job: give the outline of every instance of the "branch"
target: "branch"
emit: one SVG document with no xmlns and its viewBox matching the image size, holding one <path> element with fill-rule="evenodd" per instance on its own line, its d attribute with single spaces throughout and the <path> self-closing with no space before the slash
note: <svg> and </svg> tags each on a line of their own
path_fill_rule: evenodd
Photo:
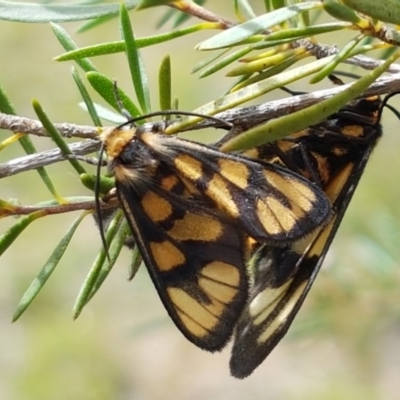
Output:
<svg viewBox="0 0 400 400">
<path fill-rule="evenodd" d="M 181 1 L 177 2 L 172 2 L 169 6 L 187 14 L 205 21 L 211 22 L 215 22 L 219 23 L 222 29 L 227 29 L 233 26 L 237 25 L 237 23 L 229 20 L 212 12 L 209 10 L 197 4 L 192 1 Z"/>
<path fill-rule="evenodd" d="M 295 41 L 292 43 L 292 47 L 304 47 L 314 56 L 319 59 L 338 54 L 340 50 L 335 46 L 317 43 L 314 43 L 307 39 L 303 39 L 301 40 Z M 357 66 L 366 70 L 372 70 L 376 68 L 385 61 L 380 61 L 373 58 L 362 55 L 358 55 L 347 59 L 343 61 L 343 63 Z M 400 65 L 395 63 L 394 63 L 388 68 L 388 72 L 393 73 L 400 73 Z"/>
<path fill-rule="evenodd" d="M 271 101 L 254 106 L 233 109 L 214 115 L 219 118 L 231 123 L 235 126 L 241 126 L 243 130 L 251 128 L 272 118 L 277 118 L 291 113 L 310 106 L 335 95 L 349 88 L 352 84 L 351 83 L 332 88 L 290 97 L 278 100 Z M 388 94 L 400 91 L 400 73 L 385 76 L 379 79 L 365 92 L 364 96 L 381 95 Z M 196 125 L 191 127 L 190 130 L 201 129 L 208 127 L 223 128 L 222 124 L 219 124 L 213 121 L 206 120 Z"/>
<path fill-rule="evenodd" d="M 0 164 L 0 178 L 8 177 L 19 173 L 35 169 L 58 162 L 67 160 L 66 158 L 59 148 L 52 149 L 17 158 L 2 164 Z M 95 152 L 100 146 L 100 142 L 97 140 L 88 140 L 83 142 L 73 143 L 68 146 L 73 153 L 80 156 Z"/>
<path fill-rule="evenodd" d="M 348 88 L 352 84 L 348 84 L 332 88 L 272 101 L 255 106 L 232 109 L 218 114 L 217 117 L 245 130 L 264 122 L 272 118 L 276 118 L 310 106 L 330 97 Z M 60 149 L 57 148 L 25 156 L 0 164 L 0 178 L 6 177 L 47 165 L 66 160 Z M 4 114 L 0 114 L 0 128 L 8 129 L 16 133 L 20 132 L 42 136 L 47 136 L 39 121 Z M 365 95 L 380 95 L 400 91 L 400 72 L 380 78 L 369 88 Z M 56 125 L 62 135 L 68 137 L 98 137 L 98 128 L 63 123 Z M 99 150 L 100 141 L 91 139 L 68 145 L 71 151 L 78 156 L 83 156 Z M 189 131 L 207 128 L 225 128 L 222 124 L 212 120 L 204 120 L 203 122 L 186 128 L 185 131 Z"/>
<path fill-rule="evenodd" d="M 15 133 L 27 133 L 42 137 L 48 137 L 47 133 L 40 121 L 12 115 L 0 113 L 0 129 L 5 129 L 13 131 Z M 58 124 L 54 124 L 55 126 L 64 137 L 69 138 L 73 137 L 86 138 L 96 138 L 99 133 L 99 129 L 92 126 L 86 126 L 63 123 Z"/>
<path fill-rule="evenodd" d="M 75 199 L 71 198 L 71 202 L 61 204 L 53 205 L 38 205 L 34 206 L 14 205 L 9 208 L 1 208 L 1 217 L 14 216 L 28 215 L 34 212 L 40 211 L 45 215 L 51 215 L 64 213 L 73 211 L 84 210 L 95 210 L 95 202 L 93 199 L 80 201 L 76 201 Z M 106 204 L 105 203 L 104 208 L 111 208 L 113 207 Z M 70 199 L 66 198 L 64 200 L 68 201 Z"/>
</svg>

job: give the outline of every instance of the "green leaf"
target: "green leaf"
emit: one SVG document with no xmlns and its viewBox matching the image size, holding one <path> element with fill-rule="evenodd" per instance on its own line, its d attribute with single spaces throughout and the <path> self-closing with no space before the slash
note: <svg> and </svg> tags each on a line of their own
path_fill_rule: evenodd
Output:
<svg viewBox="0 0 400 400">
<path fill-rule="evenodd" d="M 343 21 L 347 21 L 359 26 L 364 22 L 357 13 L 353 10 L 339 2 L 335 0 L 323 0 L 323 7 L 325 11 L 335 18 Z"/>
<path fill-rule="evenodd" d="M 9 215 L 15 215 L 17 209 L 16 204 L 13 204 L 13 200 L 7 201 L 0 199 L 0 217 L 2 218 Z"/>
<path fill-rule="evenodd" d="M 303 37 L 308 37 L 313 35 L 326 33 L 344 29 L 351 25 L 342 21 L 338 23 L 326 24 L 303 28 L 285 29 L 266 36 L 262 42 L 257 42 L 242 48 L 226 56 L 214 64 L 210 65 L 201 72 L 200 77 L 202 78 L 210 75 L 229 65 L 254 50 L 259 50 L 282 45 Z M 207 61 L 204 65 L 200 64 L 195 67 L 196 71 L 208 64 L 212 61 Z M 221 53 L 215 57 L 216 58 L 220 57 Z M 226 53 L 229 49 L 224 50 Z M 256 79 L 259 81 L 262 79 Z"/>
<path fill-rule="evenodd" d="M 115 18 L 117 16 L 113 14 L 96 18 L 83 23 L 77 30 L 76 32 L 79 33 L 83 33 L 101 25 Z"/>
<path fill-rule="evenodd" d="M 61 26 L 51 22 L 52 29 L 56 37 L 65 50 L 70 52 L 78 50 L 78 47 L 67 32 Z M 91 71 L 95 71 L 97 70 L 93 63 L 88 59 L 83 57 L 76 60 L 77 64 L 86 72 Z"/>
<path fill-rule="evenodd" d="M 91 85 L 102 98 L 111 106 L 117 111 L 121 112 L 117 103 L 115 95 L 114 82 L 104 75 L 100 73 L 96 72 L 88 72 L 86 76 L 88 80 Z M 141 115 L 141 113 L 138 108 L 124 91 L 118 87 L 118 93 L 124 107 L 130 114 L 133 117 Z"/>
<path fill-rule="evenodd" d="M 119 125 L 124 123 L 127 121 L 126 118 L 119 113 L 117 113 L 102 105 L 94 102 L 94 106 L 96 110 L 97 115 L 102 119 L 110 122 L 116 125 Z M 88 111 L 85 103 L 80 101 L 79 106 L 81 107 L 86 111 Z"/>
<path fill-rule="evenodd" d="M 236 16 L 239 21 L 244 21 L 252 19 L 253 19 L 257 16 L 253 10 L 247 0 L 235 0 L 234 4 L 235 8 L 235 12 Z"/>
<path fill-rule="evenodd" d="M 334 56 L 333 60 L 320 71 L 311 78 L 310 83 L 314 84 L 321 81 L 333 72 L 340 63 L 347 59 L 352 50 L 364 39 L 364 34 L 360 34 L 353 39 L 342 48 L 339 53 Z"/>
<path fill-rule="evenodd" d="M 224 49 L 214 54 L 209 58 L 202 60 L 197 64 L 193 68 L 191 72 L 194 73 L 195 73 L 202 69 L 211 64 L 230 51 L 230 49 Z"/>
<path fill-rule="evenodd" d="M 6 148 L 10 145 L 18 141 L 26 135 L 25 133 L 14 133 L 6 139 L 1 141 L 0 144 L 0 152 Z M 0 173 L 0 177 L 2 175 L 1 171 Z M 1 166 L 0 168 L 1 170 Z"/>
<path fill-rule="evenodd" d="M 5 91 L 1 85 L 0 88 L 0 112 L 11 115 L 15 115 L 16 113 L 11 101 L 7 95 Z"/>
<path fill-rule="evenodd" d="M 113 54 L 120 53 L 125 51 L 125 41 L 114 41 L 116 42 L 111 42 L 84 47 L 69 51 L 68 52 L 54 58 L 55 61 L 61 61 L 59 62 L 74 60 L 78 60 L 82 58 L 88 57 L 92 57 L 108 55 Z"/>
<path fill-rule="evenodd" d="M 282 73 L 277 76 L 272 77 L 261 82 L 255 83 L 244 88 L 228 94 L 216 100 L 206 104 L 193 111 L 197 113 L 208 115 L 214 115 L 218 113 L 238 106 L 247 102 L 255 99 L 266 93 L 289 84 L 290 83 L 296 81 L 320 70 L 332 60 L 332 56 L 311 62 L 307 64 Z M 167 127 L 166 132 L 169 134 L 174 134 L 196 123 L 200 120 L 198 117 L 191 117 Z"/>
<path fill-rule="evenodd" d="M 272 9 L 275 10 L 283 8 L 287 4 L 287 0 L 271 0 Z"/>
<path fill-rule="evenodd" d="M 273 66 L 280 64 L 294 57 L 299 57 L 299 58 L 307 52 L 305 48 L 299 47 L 300 48 L 283 50 L 277 53 L 258 58 L 256 60 L 245 63 L 236 67 L 228 72 L 227 75 L 228 77 L 237 76 L 252 74 L 257 72 L 261 72 L 266 69 Z"/>
<path fill-rule="evenodd" d="M 162 28 L 168 21 L 172 19 L 172 17 L 176 15 L 177 11 L 171 8 L 168 8 L 164 15 L 163 14 L 157 23 L 156 22 L 155 28 L 158 29 Z"/>
<path fill-rule="evenodd" d="M 0 86 L 0 111 L 4 113 L 12 115 L 17 115 L 13 107 L 11 102 L 6 94 L 5 90 Z M 57 192 L 51 180 L 44 167 L 38 167 L 37 170 L 42 180 L 50 192 L 55 198 L 60 199 L 60 197 Z M 19 137 L 19 142 L 26 153 L 27 154 L 33 154 L 38 153 L 30 137 L 26 135 L 20 138 Z"/>
<path fill-rule="evenodd" d="M 73 315 L 75 320 L 79 316 L 83 308 L 87 303 L 91 296 L 91 294 L 95 287 L 97 280 L 106 261 L 106 252 L 104 248 L 102 248 L 95 260 L 83 284 L 79 293 L 73 309 Z M 106 242 L 108 246 L 112 243 L 118 231 L 122 218 L 122 211 L 118 211 L 115 215 L 109 225 L 106 235 Z"/>
<path fill-rule="evenodd" d="M 248 75 L 248 78 L 241 81 L 236 84 L 230 91 L 233 92 L 255 83 L 260 82 L 268 78 L 275 76 L 288 69 L 288 68 L 302 59 L 306 57 L 310 57 L 308 53 L 303 53 L 302 55 L 298 55 L 290 58 L 266 70 L 255 75 Z M 242 76 L 246 78 L 246 75 Z"/>
<path fill-rule="evenodd" d="M 140 0 L 138 3 L 137 10 L 141 10 L 143 9 L 152 7 L 157 6 L 167 6 L 175 2 L 178 2 L 175 0 Z"/>
<path fill-rule="evenodd" d="M 116 262 L 128 236 L 131 232 L 126 219 L 123 219 L 115 236 L 111 243 L 109 251 L 110 260 L 106 260 L 100 271 L 96 280 L 93 285 L 92 289 L 86 303 L 86 305 L 99 289 L 111 271 Z"/>
<path fill-rule="evenodd" d="M 266 42 L 273 41 L 282 41 L 285 39 L 290 39 L 294 40 L 306 37 L 314 36 L 319 34 L 323 34 L 333 32 L 338 30 L 342 30 L 351 26 L 351 24 L 346 22 L 331 22 L 333 23 L 328 23 L 301 28 L 297 28 L 283 29 L 272 33 L 266 36 L 265 39 Z M 253 46 L 259 49 L 264 48 L 261 43 L 259 46 Z"/>
<path fill-rule="evenodd" d="M 171 103 L 171 65 L 169 56 L 165 56 L 162 61 L 160 66 L 159 73 L 159 94 L 160 110 L 170 110 L 172 106 Z"/>
<path fill-rule="evenodd" d="M 58 5 L 27 3 L 21 3 L 6 1 L 0 1 L 0 20 L 4 20 L 20 22 L 35 23 L 64 22 L 68 22 L 79 21 L 96 18 L 109 15 L 117 15 L 119 11 L 119 4 L 101 5 L 70 5 L 62 4 Z M 128 9 L 134 9 L 139 1 L 126 1 L 125 4 Z"/>
<path fill-rule="evenodd" d="M 125 49 L 132 80 L 137 98 L 142 110 L 143 115 L 150 112 L 150 98 L 148 81 L 143 60 L 136 43 L 130 20 L 129 15 L 125 6 L 121 4 L 120 14 L 121 20 L 121 29 L 124 41 L 125 41 Z"/>
<path fill-rule="evenodd" d="M 257 17 L 220 33 L 196 46 L 197 50 L 210 50 L 235 45 L 253 36 L 262 32 L 298 15 L 299 13 L 321 7 L 321 2 L 305 2 L 279 9 Z"/>
<path fill-rule="evenodd" d="M 129 275 L 128 279 L 131 280 L 134 278 L 142 263 L 142 258 L 139 250 L 137 246 L 135 245 L 132 251 L 132 261 L 130 266 Z"/>
<path fill-rule="evenodd" d="M 251 46 L 247 46 L 234 52 L 221 59 L 217 62 L 213 64 L 206 68 L 201 72 L 200 77 L 203 78 L 212 74 L 216 72 L 229 65 L 235 61 L 241 58 L 245 55 L 251 52 L 253 48 Z"/>
<path fill-rule="evenodd" d="M 94 103 L 89 94 L 89 93 L 86 88 L 84 83 L 81 78 L 78 72 L 75 68 L 72 68 L 72 75 L 80 93 L 91 118 L 94 124 L 94 125 L 99 127 L 102 126 L 101 120 L 100 119 L 97 113 Z"/>
<path fill-rule="evenodd" d="M 116 41 L 114 42 L 110 42 L 79 48 L 72 49 L 66 53 L 59 56 L 55 57 L 55 61 L 65 61 L 74 60 L 86 57 L 93 57 L 125 52 L 125 41 Z M 220 24 L 209 22 L 203 22 L 205 23 L 198 24 L 178 30 L 148 37 L 136 38 L 136 45 L 138 48 L 142 48 L 158 44 L 191 34 L 198 31 L 215 29 Z"/>
<path fill-rule="evenodd" d="M 60 149 L 64 155 L 69 155 L 73 156 L 73 154 L 62 136 L 58 130 L 50 120 L 44 110 L 41 106 L 37 100 L 33 100 L 32 104 L 35 111 L 39 119 L 43 125 L 49 135 Z M 69 158 L 68 160 L 73 167 L 78 173 L 78 174 L 82 174 L 86 172 L 82 165 L 74 158 Z"/>
<path fill-rule="evenodd" d="M 47 214 L 41 210 L 41 211 L 34 212 L 25 217 L 21 219 L 3 234 L 0 237 L 0 257 L 7 249 L 11 245 L 30 223 L 41 217 Z"/>
<path fill-rule="evenodd" d="M 12 322 L 17 321 L 41 290 L 55 269 L 66 250 L 76 230 L 80 223 L 89 213 L 85 210 L 76 220 L 71 226 L 58 244 L 49 258 L 37 276 L 30 285 L 20 301 L 13 315 Z"/>
<path fill-rule="evenodd" d="M 293 113 L 287 116 L 270 120 L 264 124 L 255 127 L 233 138 L 224 144 L 221 148 L 222 151 L 234 151 L 252 148 L 267 142 L 278 140 L 300 130 L 317 123 L 326 118 L 337 111 L 350 101 L 364 92 L 380 75 L 386 71 L 389 67 L 400 55 L 400 53 L 396 53 L 381 65 L 354 83 L 347 89 L 336 95 L 319 103 L 305 109 Z"/>
<path fill-rule="evenodd" d="M 400 4 L 399 0 L 386 0 L 382 1 L 370 0 L 342 0 L 346 5 L 353 9 L 371 17 L 378 20 L 398 25 L 400 24 Z"/>
<path fill-rule="evenodd" d="M 111 189 L 115 188 L 115 178 L 111 177 L 100 176 L 99 189 L 101 194 L 105 194 L 109 193 Z M 80 179 L 83 185 L 94 192 L 95 188 L 97 176 L 93 174 L 87 173 L 85 173 L 80 175 Z"/>
</svg>

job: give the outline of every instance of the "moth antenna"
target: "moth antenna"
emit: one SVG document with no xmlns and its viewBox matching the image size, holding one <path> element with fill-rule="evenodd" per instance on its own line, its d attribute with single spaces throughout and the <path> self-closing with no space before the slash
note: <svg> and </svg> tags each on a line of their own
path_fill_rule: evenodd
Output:
<svg viewBox="0 0 400 400">
<path fill-rule="evenodd" d="M 129 111 L 124 107 L 123 103 L 119 94 L 117 82 L 115 79 L 113 82 L 113 86 L 114 96 L 118 107 L 121 114 L 129 121 L 131 121 L 133 118 Z"/>
<path fill-rule="evenodd" d="M 218 122 L 221 124 L 225 125 L 227 129 L 233 128 L 233 124 L 220 118 L 209 115 L 193 112 L 188 111 L 168 110 L 164 110 L 162 111 L 157 111 L 142 115 L 141 116 L 133 117 L 127 121 L 119 125 L 118 128 L 119 129 L 127 125 L 134 124 L 135 122 L 140 120 L 157 116 L 174 115 L 180 115 L 200 117 L 201 118 Z"/>
<path fill-rule="evenodd" d="M 388 103 L 389 100 L 396 95 L 400 94 L 400 91 L 396 91 L 394 92 L 389 94 L 384 97 L 382 101 L 381 106 L 378 113 L 378 121 L 380 121 L 383 112 L 383 108 L 385 107 L 392 111 L 396 117 L 400 120 L 400 112 L 394 107 L 389 104 Z"/>
<path fill-rule="evenodd" d="M 73 159 L 84 162 L 91 165 L 97 166 L 99 163 L 100 161 L 101 165 L 102 166 L 106 166 L 107 164 L 106 160 L 100 160 L 99 158 L 83 156 L 74 154 L 67 154 L 63 156 L 67 159 Z"/>
<path fill-rule="evenodd" d="M 100 195 L 100 177 L 102 164 L 102 160 L 105 150 L 105 146 L 103 142 L 100 148 L 99 155 L 99 159 L 97 165 L 96 172 L 96 176 L 94 188 L 95 198 L 95 211 L 97 216 L 98 226 L 99 227 L 101 240 L 108 260 L 110 263 L 110 256 L 108 251 L 108 247 L 105 235 L 104 228 L 103 220 L 101 212 Z"/>
</svg>

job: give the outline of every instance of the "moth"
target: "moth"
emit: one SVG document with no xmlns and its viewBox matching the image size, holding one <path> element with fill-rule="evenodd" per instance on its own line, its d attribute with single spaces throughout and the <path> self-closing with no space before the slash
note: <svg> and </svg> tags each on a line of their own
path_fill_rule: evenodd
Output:
<svg viewBox="0 0 400 400">
<path fill-rule="evenodd" d="M 230 362 L 231 374 L 238 378 L 247 377 L 260 365 L 287 332 L 310 289 L 319 271 L 373 150 L 382 134 L 380 123 L 382 109 L 391 95 L 382 100 L 378 97 L 369 97 L 355 100 L 326 121 L 296 133 L 284 139 L 248 151 L 246 155 L 263 161 L 285 165 L 318 184 L 330 201 L 332 208 L 332 216 L 327 225 L 322 225 L 313 232 L 297 241 L 280 247 L 274 247 L 264 243 L 256 252 L 249 263 L 249 270 L 253 280 L 249 301 L 237 323 Z"/>
<path fill-rule="evenodd" d="M 302 176 L 281 166 L 240 155 L 222 153 L 217 148 L 165 134 L 165 123 L 161 122 L 134 127 L 133 120 L 103 133 L 100 138 L 108 158 L 109 168 L 115 179 L 115 185 L 120 204 L 131 229 L 133 237 L 160 297 L 171 318 L 186 338 L 202 349 L 216 351 L 223 348 L 231 336 L 235 325 L 248 299 L 248 280 L 246 263 L 252 243 L 267 243 L 272 247 L 285 245 L 301 239 L 327 220 L 330 215 L 330 203 L 320 187 Z"/>
</svg>

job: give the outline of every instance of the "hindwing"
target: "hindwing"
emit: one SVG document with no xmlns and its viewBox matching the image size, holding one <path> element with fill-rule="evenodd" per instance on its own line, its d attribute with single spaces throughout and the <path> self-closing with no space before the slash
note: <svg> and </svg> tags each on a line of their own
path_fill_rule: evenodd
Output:
<svg viewBox="0 0 400 400">
<path fill-rule="evenodd" d="M 249 302 L 239 320 L 236 329 L 230 364 L 232 376 L 243 378 L 251 374 L 258 365 L 264 360 L 286 333 L 300 308 L 319 270 L 342 219 L 373 149 L 381 135 L 381 130 L 378 120 L 381 103 L 376 97 L 358 100 L 327 121 L 291 136 L 274 144 L 264 146 L 258 150 L 257 156 L 269 160 L 288 159 L 305 177 L 316 178 L 332 205 L 332 217 L 328 224 L 320 227 L 310 235 L 290 245 L 278 248 L 265 245 L 261 246 L 254 256 L 249 267 L 253 280 Z"/>
</svg>

